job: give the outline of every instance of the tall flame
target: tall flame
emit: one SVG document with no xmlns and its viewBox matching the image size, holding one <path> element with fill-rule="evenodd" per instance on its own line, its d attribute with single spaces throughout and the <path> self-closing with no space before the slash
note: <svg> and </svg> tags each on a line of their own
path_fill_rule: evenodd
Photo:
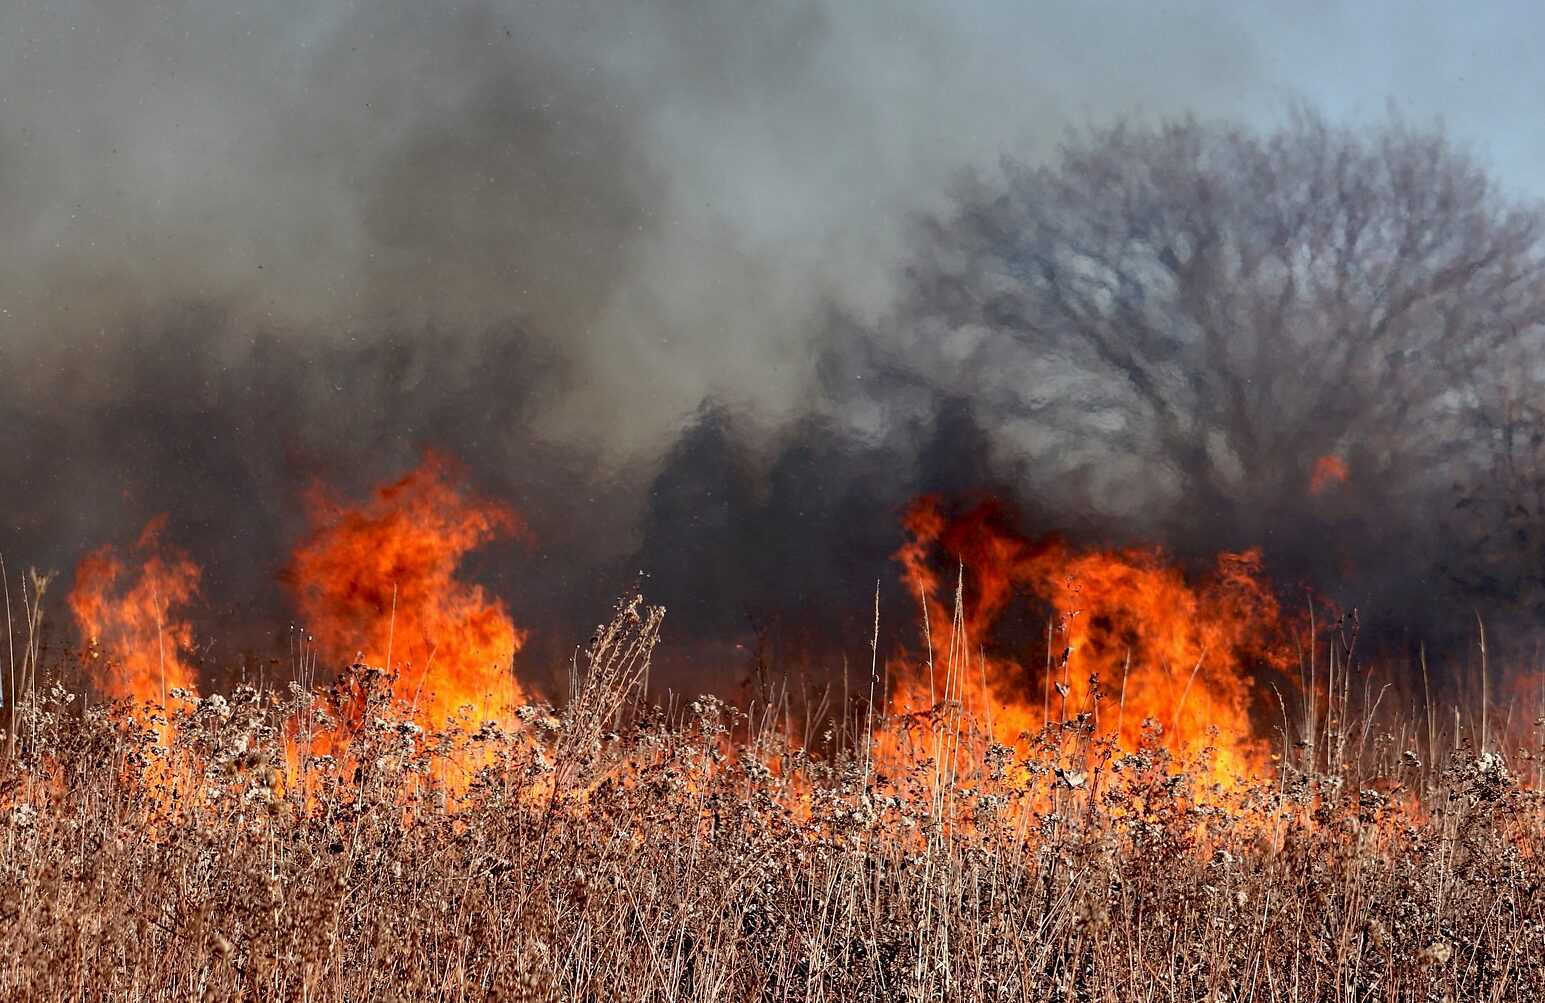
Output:
<svg viewBox="0 0 1545 1003">
<path fill-rule="evenodd" d="M 326 656 L 342 663 L 359 655 L 369 664 L 388 667 L 395 697 L 410 704 L 421 723 L 429 727 L 441 726 L 464 706 L 483 716 L 499 716 L 526 699 L 513 673 L 513 661 L 527 636 L 514 623 L 502 602 L 456 576 L 464 556 L 485 542 L 520 531 L 520 522 L 507 507 L 465 493 L 448 461 L 432 453 L 409 475 L 376 490 L 366 502 L 352 507 L 333 500 L 319 487 L 310 496 L 313 530 L 295 551 L 285 577 L 292 587 L 307 628 Z"/>
<path fill-rule="evenodd" d="M 75 621 L 88 646 L 87 667 L 94 683 L 106 696 L 164 705 L 170 690 L 195 686 L 196 674 L 188 659 L 193 646 L 192 625 L 177 613 L 197 597 L 202 572 L 188 557 L 161 542 L 166 520 L 164 515 L 149 522 L 131 550 L 138 571 L 127 570 L 128 558 L 110 545 L 94 551 L 78 564 L 68 603 Z"/>
<path fill-rule="evenodd" d="M 1088 712 L 1100 733 L 1116 736 L 1124 748 L 1136 748 L 1145 730 L 1159 729 L 1165 746 L 1178 754 L 1193 754 L 1205 747 L 1213 748 L 1216 778 L 1252 773 L 1264 764 L 1265 748 L 1255 739 L 1250 716 L 1252 670 L 1264 667 L 1285 671 L 1289 655 L 1282 641 L 1280 608 L 1262 578 L 1259 552 L 1221 553 L 1208 573 L 1191 581 L 1157 549 L 1079 552 L 1057 538 L 1030 539 L 1015 531 L 997 503 L 980 503 L 955 519 L 947 518 L 935 498 L 916 501 L 905 519 L 909 539 L 897 555 L 909 585 L 929 602 L 930 630 L 936 642 L 954 631 L 934 564 L 941 551 L 962 564 L 969 588 L 963 625 L 972 651 L 985 643 L 1017 594 L 1028 592 L 1049 607 L 1045 659 L 984 658 L 980 668 L 993 704 L 994 729 L 1009 745 L 1018 733 Z M 1098 704 L 1090 698 L 1095 684 L 1103 695 Z"/>
</svg>

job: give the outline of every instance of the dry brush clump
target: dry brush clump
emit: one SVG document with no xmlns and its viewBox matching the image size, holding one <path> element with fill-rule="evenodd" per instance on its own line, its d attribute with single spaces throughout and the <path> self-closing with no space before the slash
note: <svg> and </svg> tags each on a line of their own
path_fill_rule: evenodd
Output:
<svg viewBox="0 0 1545 1003">
<path fill-rule="evenodd" d="M 1524 776 L 1540 746 L 1538 722 L 1503 755 L 1450 742 L 1441 762 L 1384 734 L 1331 770 L 1312 749 L 1287 747 L 1270 775 L 1221 782 L 1206 750 L 1190 758 L 1165 749 L 1162 725 L 1150 721 L 1137 748 L 1119 749 L 1083 711 L 1002 744 L 957 700 L 907 715 L 857 709 L 818 752 L 776 723 L 791 717 L 783 705 L 736 707 L 711 697 L 653 707 L 643 697 L 660 612 L 634 599 L 600 632 L 563 708 L 533 703 L 506 722 L 462 718 L 426 732 L 380 670 L 355 665 L 332 688 L 172 695 L 167 708 L 91 705 L 57 685 L 39 685 L 17 710 L 0 781 L 0 992 L 7 998 L 334 1000 L 1416 1000 L 1527 999 L 1545 984 L 1545 801 Z"/>
</svg>

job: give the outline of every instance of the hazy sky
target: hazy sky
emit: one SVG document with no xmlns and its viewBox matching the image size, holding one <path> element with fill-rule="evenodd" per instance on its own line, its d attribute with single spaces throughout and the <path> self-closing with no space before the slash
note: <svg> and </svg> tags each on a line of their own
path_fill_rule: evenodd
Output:
<svg viewBox="0 0 1545 1003">
<path fill-rule="evenodd" d="M 1545 90 L 1545 65 L 1531 48 L 1545 20 L 1536 5 L 1142 3 L 901 2 L 424 3 L 420 0 L 55 3 L 10 5 L 0 19 L 0 282 L 0 358 L 49 393 L 29 345 L 89 351 L 190 304 L 217 307 L 228 323 L 210 335 L 233 368 L 244 365 L 242 332 L 262 328 L 297 338 L 371 338 L 386 327 L 478 328 L 515 319 L 572 363 L 567 381 L 542 412 L 546 435 L 590 440 L 624 452 L 656 447 L 709 392 L 776 417 L 805 406 L 821 309 L 832 303 L 870 318 L 884 311 L 908 214 L 934 204 L 954 171 L 1051 148 L 1067 123 L 1179 112 L 1266 121 L 1300 98 L 1339 118 L 1380 116 L 1390 100 L 1418 122 L 1440 117 L 1517 191 L 1545 195 L 1545 126 L 1532 105 Z"/>
</svg>

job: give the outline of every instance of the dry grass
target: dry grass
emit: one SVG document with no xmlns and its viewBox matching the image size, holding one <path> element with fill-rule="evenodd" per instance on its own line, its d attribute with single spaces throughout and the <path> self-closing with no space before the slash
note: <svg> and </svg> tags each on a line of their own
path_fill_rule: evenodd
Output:
<svg viewBox="0 0 1545 1003">
<path fill-rule="evenodd" d="M 1538 998 L 1545 983 L 1544 805 L 1515 743 L 1508 760 L 1432 735 L 1417 750 L 1375 732 L 1361 757 L 1337 757 L 1333 771 L 1305 748 L 1270 775 L 1228 791 L 1206 787 L 1207 762 L 1175 762 L 1156 744 L 1126 755 L 1101 743 L 1077 717 L 1007 747 L 982 740 L 971 715 L 949 702 L 924 715 L 873 720 L 857 699 L 813 754 L 778 726 L 783 707 L 738 709 L 706 697 L 666 712 L 640 699 L 657 614 L 636 602 L 623 606 L 566 708 L 530 707 L 505 728 L 474 721 L 425 734 L 388 703 L 376 671 L 357 668 L 332 691 L 236 692 L 173 702 L 176 738 L 160 749 L 156 723 L 40 685 L 19 710 L 0 780 L 0 993 L 9 998 L 332 1000 L 417 999 L 524 1000 L 1513 1000 Z M 294 754 L 298 737 L 337 728 L 332 756 Z"/>
</svg>

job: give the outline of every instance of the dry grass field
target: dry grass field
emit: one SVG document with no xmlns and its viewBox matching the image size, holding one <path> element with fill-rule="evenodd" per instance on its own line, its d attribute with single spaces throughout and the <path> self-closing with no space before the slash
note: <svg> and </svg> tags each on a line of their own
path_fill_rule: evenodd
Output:
<svg viewBox="0 0 1545 1003">
<path fill-rule="evenodd" d="M 1000 743 L 983 719 L 992 709 L 960 684 L 969 661 L 942 651 L 932 670 L 941 699 L 908 714 L 855 695 L 808 733 L 786 697 L 738 708 L 708 697 L 652 707 L 642 695 L 661 615 L 637 599 L 623 604 L 578 667 L 563 706 L 529 703 L 502 724 L 475 719 L 425 731 L 380 670 L 356 666 L 334 686 L 169 695 L 167 709 L 96 703 L 40 681 L 12 719 L 0 768 L 0 994 L 13 999 L 216 1000 L 1217 1000 L 1529 1000 L 1545 988 L 1545 803 L 1539 783 L 1540 722 L 1521 725 L 1483 754 L 1434 715 L 1405 735 L 1327 708 L 1324 733 L 1283 734 L 1283 753 L 1256 777 L 1226 777 L 1208 748 L 1177 756 L 1154 719 L 1128 752 L 1094 723 L 1116 698 L 1097 692 L 1047 726 Z"/>
<path fill-rule="evenodd" d="M 483 1003 L 1545 1003 L 1545 129 L 1544 3 L 1462 4 L 649 0 L 9 0 L 0 14 L 0 1003 Z"/>
</svg>

